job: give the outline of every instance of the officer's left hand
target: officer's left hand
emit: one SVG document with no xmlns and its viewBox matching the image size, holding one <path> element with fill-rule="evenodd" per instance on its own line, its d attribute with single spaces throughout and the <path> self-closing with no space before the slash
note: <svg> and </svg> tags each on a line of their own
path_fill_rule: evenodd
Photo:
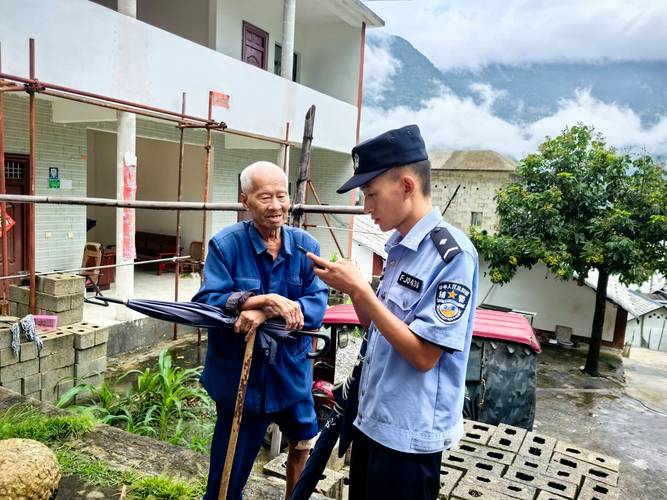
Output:
<svg viewBox="0 0 667 500">
<path fill-rule="evenodd" d="M 308 253 L 307 255 L 315 265 L 314 273 L 328 285 L 351 296 L 357 291 L 369 286 L 356 265 L 353 261 L 346 259 L 340 259 L 335 262 L 328 261 L 312 253 Z"/>
</svg>

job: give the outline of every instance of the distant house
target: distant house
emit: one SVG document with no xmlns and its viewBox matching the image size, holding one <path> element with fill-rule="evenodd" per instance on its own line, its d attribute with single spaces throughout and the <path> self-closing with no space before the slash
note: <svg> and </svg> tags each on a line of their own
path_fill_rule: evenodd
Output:
<svg viewBox="0 0 667 500">
<path fill-rule="evenodd" d="M 516 165 L 513 161 L 497 152 L 489 150 L 473 150 L 469 151 L 429 151 L 432 168 L 432 194 L 433 204 L 446 211 L 445 216 L 447 221 L 467 232 L 471 226 L 479 226 L 483 229 L 493 232 L 497 223 L 495 195 L 497 190 L 512 181 L 515 177 Z"/>
<path fill-rule="evenodd" d="M 650 293 L 643 293 L 639 291 L 630 291 L 630 298 L 636 306 L 632 316 L 628 320 L 626 331 L 626 342 L 637 347 L 645 347 L 650 349 L 667 351 L 667 288 Z"/>
</svg>

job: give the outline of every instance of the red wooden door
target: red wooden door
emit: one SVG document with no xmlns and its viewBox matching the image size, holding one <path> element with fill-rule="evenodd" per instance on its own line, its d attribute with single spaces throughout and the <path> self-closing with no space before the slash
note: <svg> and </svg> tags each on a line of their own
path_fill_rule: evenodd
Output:
<svg viewBox="0 0 667 500">
<path fill-rule="evenodd" d="M 242 59 L 243 61 L 263 69 L 267 69 L 268 55 L 268 43 L 269 37 L 268 33 L 243 20 L 243 26 Z"/>
<path fill-rule="evenodd" d="M 8 242 L 9 274 L 13 275 L 25 269 L 26 257 L 24 253 L 24 243 L 27 238 L 25 220 L 27 205 L 21 204 L 7 203 L 7 212 L 14 219 L 16 223 L 8 232 Z M 26 188 L 28 169 L 28 157 L 23 155 L 15 155 L 5 154 L 5 178 L 7 194 L 26 194 Z M 0 239 L 0 259 L 2 256 L 2 244 Z M 2 269 L 0 265 L 0 273 Z"/>
</svg>

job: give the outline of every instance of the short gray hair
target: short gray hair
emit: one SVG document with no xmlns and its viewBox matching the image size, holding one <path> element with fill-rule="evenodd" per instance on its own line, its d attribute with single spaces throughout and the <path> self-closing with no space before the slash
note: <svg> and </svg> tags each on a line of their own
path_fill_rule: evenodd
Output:
<svg viewBox="0 0 667 500">
<path fill-rule="evenodd" d="M 288 179 L 286 173 L 279 167 L 275 164 L 267 161 L 260 161 L 253 163 L 244 168 L 240 175 L 240 183 L 242 192 L 247 195 L 253 190 L 253 175 L 261 171 L 271 171 L 278 172 L 283 175 L 286 188 L 288 185 Z"/>
</svg>

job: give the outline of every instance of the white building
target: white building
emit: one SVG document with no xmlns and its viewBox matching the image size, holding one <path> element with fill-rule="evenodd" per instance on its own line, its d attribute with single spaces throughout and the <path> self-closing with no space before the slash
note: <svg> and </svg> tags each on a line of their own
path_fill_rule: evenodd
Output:
<svg viewBox="0 0 667 500">
<path fill-rule="evenodd" d="M 186 114 L 207 117 L 209 90 L 229 95 L 229 108 L 214 107 L 213 118 L 234 130 L 274 139 L 285 139 L 288 123 L 291 148 L 288 164 L 291 182 L 296 178 L 305 113 L 311 105 L 317 106 L 310 175 L 323 203 L 350 204 L 350 197 L 335 195 L 335 190 L 351 173 L 350 149 L 356 144 L 365 30 L 383 25 L 383 21 L 359 0 L 298 0 L 293 18 L 283 12 L 288 0 L 99 0 L 9 0 L 0 3 L 0 37 L 3 73 L 28 78 L 28 39 L 35 38 L 36 78 L 45 82 L 179 112 L 182 93 L 186 93 Z M 119 120 L 116 111 L 37 94 L 36 195 L 117 198 Z M 86 240 L 113 246 L 118 238 L 115 208 L 51 205 L 36 206 L 36 271 L 79 267 Z M 137 200 L 177 200 L 178 130 L 174 124 L 136 115 Z M 255 160 L 283 161 L 279 144 L 236 135 L 213 133 L 209 202 L 237 202 L 239 170 Z M 27 193 L 28 129 L 28 98 L 22 93 L 5 93 L 5 146 L 8 193 Z M 203 201 L 205 131 L 189 129 L 185 135 L 183 201 Z M 135 230 L 174 235 L 177 229 L 175 212 L 137 210 Z M 23 206 L 15 206 L 13 271 L 25 269 L 25 230 L 22 217 Z M 202 239 L 202 212 L 182 212 L 183 248 L 187 253 L 190 242 Z M 237 220 L 237 213 L 214 212 L 208 217 L 207 238 L 222 227 Z M 283 46 L 293 40 L 294 81 L 281 77 Z M 336 248 L 327 229 L 310 229 L 321 242 L 323 256 L 333 253 Z M 60 187 L 49 187 L 48 173 L 57 167 Z M 325 225 L 319 216 L 308 216 L 311 225 Z M 96 226 L 87 233 L 86 218 L 96 219 Z M 351 236 L 343 239 L 346 252 L 351 244 Z"/>
</svg>

